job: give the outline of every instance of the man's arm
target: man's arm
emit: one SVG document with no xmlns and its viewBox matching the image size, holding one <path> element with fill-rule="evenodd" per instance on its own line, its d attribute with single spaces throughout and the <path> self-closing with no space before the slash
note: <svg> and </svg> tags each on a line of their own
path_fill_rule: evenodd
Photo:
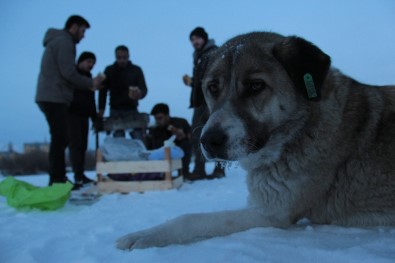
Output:
<svg viewBox="0 0 395 263">
<path fill-rule="evenodd" d="M 103 83 L 103 88 L 99 91 L 98 106 L 98 115 L 99 117 L 103 117 L 106 105 L 107 98 L 109 87 L 109 82 L 111 78 L 111 74 L 109 68 L 107 67 L 104 72 L 104 74 L 106 77 L 106 78 Z"/>
<path fill-rule="evenodd" d="M 188 122 L 187 120 L 183 119 L 183 130 L 185 134 L 188 139 L 191 139 L 192 135 L 192 131 L 191 127 Z"/>
<path fill-rule="evenodd" d="M 142 69 L 140 68 L 138 68 L 138 88 L 139 88 L 141 92 L 141 96 L 140 99 L 144 98 L 147 94 L 147 88 L 144 75 Z"/>
<path fill-rule="evenodd" d="M 82 89 L 93 89 L 94 80 L 88 77 L 82 75 L 78 73 L 76 69 L 75 58 L 75 52 L 74 54 L 75 47 L 71 42 L 67 41 L 63 41 L 58 49 L 56 56 L 57 61 L 57 65 L 63 78 L 72 83 L 74 87 Z"/>
<path fill-rule="evenodd" d="M 186 74 L 185 74 L 182 79 L 183 79 L 184 84 L 187 86 L 192 87 L 193 85 L 193 78 Z"/>
</svg>

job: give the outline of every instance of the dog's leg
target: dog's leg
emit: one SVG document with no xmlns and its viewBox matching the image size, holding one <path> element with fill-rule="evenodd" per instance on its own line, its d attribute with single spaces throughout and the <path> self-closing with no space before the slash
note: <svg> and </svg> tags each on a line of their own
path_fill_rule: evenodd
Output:
<svg viewBox="0 0 395 263">
<path fill-rule="evenodd" d="M 162 247 L 174 244 L 185 244 L 218 236 L 223 236 L 242 231 L 255 227 L 270 226 L 288 226 L 289 222 L 274 217 L 266 216 L 257 209 L 241 209 L 243 210 L 225 211 L 212 213 L 190 214 L 184 215 L 152 228 L 126 235 L 117 240 L 117 247 L 121 249 L 131 250 L 135 248 Z"/>
</svg>

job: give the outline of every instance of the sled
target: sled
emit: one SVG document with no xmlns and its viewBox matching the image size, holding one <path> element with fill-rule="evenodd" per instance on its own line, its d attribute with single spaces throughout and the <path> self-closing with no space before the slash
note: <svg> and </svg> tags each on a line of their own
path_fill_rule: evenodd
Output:
<svg viewBox="0 0 395 263">
<path fill-rule="evenodd" d="M 141 192 L 162 190 L 177 189 L 182 185 L 183 179 L 181 170 L 182 166 L 182 163 L 180 159 L 175 160 L 171 159 L 170 148 L 164 148 L 165 154 L 165 160 L 135 161 L 114 161 L 106 162 L 103 158 L 101 151 L 98 148 L 96 159 L 97 185 L 99 193 L 112 193 L 116 192 L 120 193 Z M 103 174 L 128 174 L 132 176 L 140 173 L 164 173 L 164 178 L 159 180 L 126 181 L 119 181 L 113 180 Z"/>
</svg>

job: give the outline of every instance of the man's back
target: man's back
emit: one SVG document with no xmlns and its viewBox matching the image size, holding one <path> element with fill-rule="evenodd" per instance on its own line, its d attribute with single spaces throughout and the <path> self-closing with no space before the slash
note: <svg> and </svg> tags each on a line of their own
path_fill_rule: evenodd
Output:
<svg viewBox="0 0 395 263">
<path fill-rule="evenodd" d="M 37 102 L 49 102 L 69 104 L 72 100 L 73 96 L 73 85 L 82 88 L 88 89 L 88 87 L 92 86 L 92 80 L 79 74 L 75 67 L 75 44 L 70 34 L 64 30 L 50 29 L 45 33 L 43 44 L 45 48 L 42 59 L 35 100 Z"/>
</svg>

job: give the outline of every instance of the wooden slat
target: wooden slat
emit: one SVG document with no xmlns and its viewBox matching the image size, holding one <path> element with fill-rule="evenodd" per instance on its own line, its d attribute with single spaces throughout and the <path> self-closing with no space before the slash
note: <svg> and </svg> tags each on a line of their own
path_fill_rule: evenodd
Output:
<svg viewBox="0 0 395 263">
<path fill-rule="evenodd" d="M 183 180 L 182 173 L 180 173 L 182 166 L 181 160 L 171 160 L 170 149 L 166 147 L 165 152 L 165 160 L 155 161 L 127 161 L 105 162 L 99 149 L 97 152 L 97 157 L 96 170 L 98 177 L 98 185 L 99 192 L 104 193 L 121 192 L 119 193 L 140 192 L 159 190 L 166 190 L 181 187 Z M 127 173 L 131 174 L 136 173 L 151 173 L 153 172 L 165 173 L 165 179 L 152 181 L 153 180 L 139 181 L 115 181 L 104 177 L 102 174 L 110 173 L 114 174 L 121 173 Z M 171 174 L 177 169 L 179 176 L 174 179 Z"/>
<path fill-rule="evenodd" d="M 101 193 L 111 193 L 116 192 L 123 193 L 136 192 L 140 192 L 160 190 L 167 190 L 180 187 L 183 181 L 183 177 L 178 177 L 171 181 L 162 180 L 148 181 L 115 181 L 111 180 L 99 182 L 97 186 Z"/>
<path fill-rule="evenodd" d="M 169 167 L 168 170 L 165 171 L 165 180 L 167 181 L 171 181 L 172 179 L 171 172 L 173 168 L 172 169 L 171 160 L 171 154 L 170 149 L 169 147 L 165 147 L 164 149 L 165 153 L 165 160 L 169 163 Z"/>
<path fill-rule="evenodd" d="M 162 161 L 129 161 L 107 162 L 97 162 L 96 169 L 97 173 L 134 173 L 155 172 L 170 172 L 173 170 L 181 169 L 182 165 L 180 160 L 174 160 L 168 161 L 164 160 Z"/>
</svg>

